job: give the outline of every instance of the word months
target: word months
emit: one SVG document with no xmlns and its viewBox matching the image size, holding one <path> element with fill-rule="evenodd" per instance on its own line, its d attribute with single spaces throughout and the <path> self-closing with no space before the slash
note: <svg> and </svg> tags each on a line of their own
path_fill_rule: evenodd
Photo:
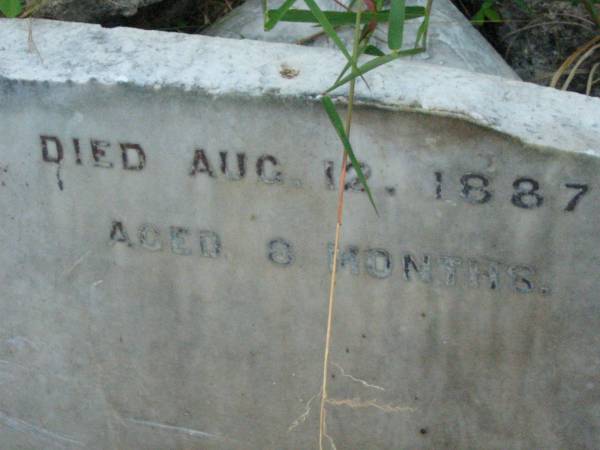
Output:
<svg viewBox="0 0 600 450">
<path fill-rule="evenodd" d="M 418 279 L 421 283 L 445 286 L 463 285 L 470 288 L 479 288 L 493 290 L 508 289 L 520 294 L 525 294 L 537 291 L 545 295 L 550 293 L 549 287 L 540 286 L 536 279 L 536 270 L 531 266 L 519 264 L 508 264 L 496 261 L 464 257 L 445 255 L 423 254 L 420 259 L 411 253 L 403 253 L 395 256 L 388 250 L 381 248 L 368 248 L 361 251 L 358 246 L 350 246 L 338 253 L 338 262 L 340 269 L 346 269 L 351 275 L 359 275 L 362 267 L 369 276 L 376 279 L 385 279 L 394 277 L 395 269 L 404 282 L 413 282 Z M 333 265 L 333 243 L 328 243 L 328 258 L 330 271 Z"/>
</svg>

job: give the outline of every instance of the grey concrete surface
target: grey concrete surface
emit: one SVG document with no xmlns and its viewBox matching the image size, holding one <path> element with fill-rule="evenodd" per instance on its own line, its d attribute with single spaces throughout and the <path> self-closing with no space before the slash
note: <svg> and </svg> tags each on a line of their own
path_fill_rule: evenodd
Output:
<svg viewBox="0 0 600 450">
<path fill-rule="evenodd" d="M 1 20 L 0 37 L 0 449 L 316 449 L 328 277 L 328 245 L 333 238 L 340 145 L 316 99 L 345 62 L 331 49 L 39 21 L 32 27 L 40 55 L 28 52 L 27 23 Z M 600 441 L 600 335 L 598 221 L 600 100 L 515 81 L 409 61 L 399 61 L 367 76 L 370 90 L 360 81 L 352 136 L 357 154 L 364 163 L 380 213 L 377 218 L 350 172 L 332 350 L 328 431 L 338 449 L 594 449 Z M 343 92 L 336 92 L 343 113 Z"/>
<path fill-rule="evenodd" d="M 487 41 L 468 21 L 449 0 L 435 0 L 433 4 L 427 52 L 407 58 L 447 67 L 452 67 L 475 72 L 505 77 L 511 79 L 520 79 L 512 69 Z M 312 46 L 322 46 L 334 48 L 335 44 L 326 36 L 318 33 L 318 28 L 313 24 L 281 22 L 269 31 L 264 31 L 262 5 L 262 0 L 247 0 L 244 4 L 234 10 L 220 21 L 206 30 L 204 34 L 229 38 L 262 40 L 272 42 L 299 43 Z M 404 33 L 404 48 L 413 48 L 421 19 L 406 21 Z M 373 44 L 387 53 L 387 26 L 381 24 L 374 35 Z M 332 0 L 320 0 L 316 2 L 325 10 L 344 11 L 341 5 Z M 337 31 L 350 49 L 352 40 L 352 27 L 340 27 Z M 269 0 L 269 8 L 275 8 L 281 4 L 282 0 Z M 298 0 L 293 8 L 308 9 L 302 0 Z M 406 2 L 411 5 L 425 5 L 425 0 Z"/>
</svg>

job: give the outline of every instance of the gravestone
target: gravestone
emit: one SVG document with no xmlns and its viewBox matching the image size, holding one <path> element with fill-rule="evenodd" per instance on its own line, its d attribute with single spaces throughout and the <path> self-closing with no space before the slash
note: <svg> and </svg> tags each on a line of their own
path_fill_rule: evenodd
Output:
<svg viewBox="0 0 600 450">
<path fill-rule="evenodd" d="M 405 58 L 437 65 L 456 68 L 514 79 L 520 78 L 486 40 L 455 7 L 450 0 L 435 0 L 432 8 L 428 38 L 428 47 L 426 52 Z M 323 46 L 335 48 L 335 44 L 311 23 L 280 22 L 270 31 L 264 31 L 263 0 L 248 0 L 205 31 L 206 35 L 240 39 L 248 39 L 301 44 L 312 46 Z M 406 20 L 404 32 L 404 49 L 413 48 L 421 20 Z M 372 44 L 387 52 L 387 24 L 380 24 L 374 34 Z M 322 10 L 343 11 L 342 3 L 332 0 L 317 0 Z M 352 47 L 352 27 L 340 27 L 336 30 L 348 47 Z M 279 7 L 284 0 L 269 0 L 268 5 L 271 9 Z M 308 9 L 302 0 L 298 0 L 293 8 Z M 407 4 L 425 6 L 426 1 L 420 0 Z"/>
<path fill-rule="evenodd" d="M 0 281 L 0 447 L 10 449 L 307 449 L 316 447 L 327 294 L 341 147 L 317 99 L 345 62 L 336 52 L 328 49 L 42 21 L 32 23 L 38 52 L 29 52 L 27 22 L 2 20 L 0 24 Z M 353 171 L 349 174 L 332 348 L 327 430 L 338 449 L 481 448 L 594 448 L 600 440 L 600 330 L 598 225 L 600 100 L 529 84 L 411 61 L 397 61 L 359 80 L 352 138 L 381 214 L 377 218 Z M 343 114 L 344 90 L 334 93 Z"/>
</svg>

